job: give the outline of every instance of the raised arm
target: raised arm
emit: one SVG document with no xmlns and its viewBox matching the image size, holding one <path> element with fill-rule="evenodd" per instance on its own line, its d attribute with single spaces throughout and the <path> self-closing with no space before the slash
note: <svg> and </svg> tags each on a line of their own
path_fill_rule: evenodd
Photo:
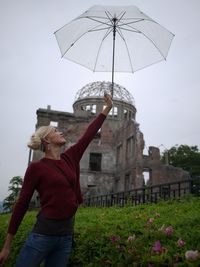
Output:
<svg viewBox="0 0 200 267">
<path fill-rule="evenodd" d="M 71 151 L 76 160 L 80 160 L 84 152 L 89 144 L 95 136 L 98 131 L 102 125 L 105 119 L 112 107 L 113 103 L 110 95 L 106 94 L 104 97 L 105 103 L 105 105 L 101 113 L 90 123 L 88 127 L 84 133 L 75 145 L 74 145 L 68 150 L 72 150 Z"/>
</svg>

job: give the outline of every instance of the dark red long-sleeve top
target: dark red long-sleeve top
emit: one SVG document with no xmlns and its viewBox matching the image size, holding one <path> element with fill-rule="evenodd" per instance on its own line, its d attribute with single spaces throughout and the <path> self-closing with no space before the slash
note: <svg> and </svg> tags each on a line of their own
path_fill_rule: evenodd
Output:
<svg viewBox="0 0 200 267">
<path fill-rule="evenodd" d="M 92 140 L 104 121 L 106 116 L 101 113 L 90 123 L 87 129 L 78 142 L 66 150 L 61 156 L 61 160 L 56 160 L 44 158 L 39 161 L 30 164 L 26 171 L 22 188 L 20 195 L 15 205 L 8 228 L 8 233 L 15 235 L 19 226 L 27 210 L 34 191 L 37 190 L 39 194 L 41 206 L 41 212 L 46 218 L 53 219 L 66 219 L 72 217 L 75 213 L 79 204 L 83 202 L 82 198 L 79 179 L 80 173 L 80 168 L 79 163 L 84 152 L 91 141 Z M 56 168 L 62 169 L 62 172 L 58 172 Z M 52 168 L 51 165 L 55 165 L 56 166 Z"/>
</svg>

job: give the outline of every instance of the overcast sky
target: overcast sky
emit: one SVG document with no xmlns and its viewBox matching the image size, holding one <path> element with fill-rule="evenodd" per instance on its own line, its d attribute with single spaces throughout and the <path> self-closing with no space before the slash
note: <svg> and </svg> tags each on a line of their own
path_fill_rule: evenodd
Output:
<svg viewBox="0 0 200 267">
<path fill-rule="evenodd" d="M 197 145 L 200 149 L 200 122 L 199 118 L 200 84 L 200 25 L 199 21 L 200 7 L 200 0 L 119 0 L 43 0 L 0 0 L 0 95 L 1 133 L 0 144 L 1 148 L 0 161 L 0 201 L 8 195 L 8 185 L 11 178 L 18 175 L 23 176 L 27 166 L 29 152 L 26 146 L 30 136 L 35 131 L 36 117 L 36 109 L 45 108 L 49 105 L 55 110 L 72 112 L 72 106 L 76 92 L 88 83 L 96 81 L 111 81 L 111 73 L 95 73 L 65 59 L 61 59 L 60 52 L 53 32 L 94 5 L 135 5 L 142 11 L 175 34 L 168 56 L 167 60 L 132 74 L 124 74 L 116 73 L 115 82 L 125 87 L 134 97 L 137 110 L 137 120 L 144 135 L 146 146 L 159 146 L 163 144 L 167 149 L 176 144 Z"/>
</svg>

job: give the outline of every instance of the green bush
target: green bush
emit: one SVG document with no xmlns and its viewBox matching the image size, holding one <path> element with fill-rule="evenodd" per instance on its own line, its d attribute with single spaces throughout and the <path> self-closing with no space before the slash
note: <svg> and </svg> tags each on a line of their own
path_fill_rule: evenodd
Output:
<svg viewBox="0 0 200 267">
<path fill-rule="evenodd" d="M 185 252 L 189 250 L 200 251 L 200 198 L 187 197 L 178 201 L 161 202 L 153 205 L 146 205 L 134 206 L 128 205 L 124 207 L 98 208 L 88 208 L 80 207 L 77 213 L 75 224 L 75 234 L 76 246 L 72 254 L 70 266 L 95 267 L 101 266 L 126 267 L 133 266 L 144 267 L 171 267 L 195 267 L 200 266 L 200 257 L 195 260 L 186 260 L 185 256 Z M 35 212 L 28 212 L 14 240 L 13 245 L 12 252 L 6 267 L 10 267 L 14 265 L 15 258 L 34 222 Z M 0 247 L 4 239 L 8 221 L 8 215 L 0 215 Z M 160 246 L 155 246 L 155 241 L 159 241 Z"/>
</svg>

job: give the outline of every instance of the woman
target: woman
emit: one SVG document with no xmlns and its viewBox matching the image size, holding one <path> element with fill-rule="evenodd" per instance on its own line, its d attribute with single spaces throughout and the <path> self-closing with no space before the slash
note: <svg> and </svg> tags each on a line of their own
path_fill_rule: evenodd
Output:
<svg viewBox="0 0 200 267">
<path fill-rule="evenodd" d="M 11 243 L 26 212 L 34 191 L 37 190 L 40 198 L 41 208 L 37 216 L 37 220 L 17 259 L 15 267 L 38 267 L 43 260 L 45 263 L 45 267 L 66 267 L 70 255 L 72 244 L 73 218 L 79 205 L 82 201 L 79 179 L 79 163 L 83 154 L 87 147 L 94 137 L 101 126 L 112 107 L 112 99 L 107 93 L 104 97 L 106 105 L 101 113 L 91 122 L 86 131 L 76 144 L 67 149 L 64 153 L 60 154 L 60 149 L 66 142 L 63 133 L 52 127 L 48 126 L 40 127 L 31 138 L 30 142 L 28 146 L 33 149 L 41 148 L 45 153 L 44 158 L 36 162 L 31 163 L 26 171 L 22 188 L 19 198 L 16 203 L 13 211 L 9 225 L 6 239 L 2 250 L 0 254 L 0 266 L 3 266 L 10 252 Z"/>
</svg>

